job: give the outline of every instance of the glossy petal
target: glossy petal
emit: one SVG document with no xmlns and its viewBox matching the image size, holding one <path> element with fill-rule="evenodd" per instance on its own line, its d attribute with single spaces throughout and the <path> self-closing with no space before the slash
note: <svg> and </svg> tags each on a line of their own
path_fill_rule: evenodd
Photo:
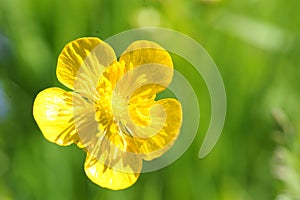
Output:
<svg viewBox="0 0 300 200">
<path fill-rule="evenodd" d="M 73 116 L 72 98 L 72 94 L 63 90 L 59 88 L 48 88 L 48 89 L 41 91 L 37 96 L 34 102 L 33 111 L 33 115 L 35 119 L 45 138 L 50 141 L 63 146 L 71 144 L 77 140 L 77 133 L 74 125 Z"/>
<path fill-rule="evenodd" d="M 75 84 L 77 84 L 78 89 L 83 90 L 90 90 L 95 88 L 97 81 L 99 77 L 102 73 L 105 68 L 117 59 L 113 50 L 109 45 L 97 38 L 81 38 L 67 44 L 64 48 L 59 56 L 58 60 L 57 69 L 57 76 L 58 80 L 66 86 L 71 89 L 75 89 Z M 91 93 L 85 91 L 83 93 Z M 79 80 L 76 81 L 77 77 Z"/>
<path fill-rule="evenodd" d="M 118 145 L 121 147 L 125 146 L 127 151 L 140 155 L 146 160 L 151 160 L 160 156 L 168 150 L 173 144 L 177 138 L 180 130 L 182 119 L 182 113 L 181 104 L 177 100 L 173 99 L 163 99 L 155 102 L 151 108 L 148 108 L 144 115 L 145 118 L 150 118 L 151 123 L 146 126 L 141 125 L 141 123 L 134 124 L 133 122 L 140 120 L 141 119 L 137 119 L 130 121 L 122 122 L 126 128 L 123 128 L 123 134 L 115 134 L 111 141 L 117 146 Z M 140 117 L 131 115 L 132 118 Z M 127 119 L 127 115 L 121 120 Z M 123 143 L 126 145 L 119 145 Z"/>
<path fill-rule="evenodd" d="M 73 110 L 75 126 L 77 130 L 78 139 L 77 144 L 80 148 L 86 148 L 90 143 L 93 138 L 94 138 L 98 131 L 98 124 L 96 120 L 95 119 L 95 106 L 93 102 L 77 93 L 73 93 Z"/>
<path fill-rule="evenodd" d="M 150 124 L 151 120 L 150 115 L 150 111 L 151 107 L 155 104 L 155 99 L 156 95 L 151 93 L 153 92 L 149 89 L 142 92 L 130 99 L 129 104 L 129 113 L 131 118 L 135 124 L 142 126 L 147 126 Z"/>
<path fill-rule="evenodd" d="M 135 94 L 138 94 L 150 88 L 153 94 L 158 93 L 163 90 L 169 85 L 172 80 L 173 74 L 173 70 L 167 70 L 169 71 L 164 70 L 160 72 L 154 69 L 159 65 L 169 68 L 173 69 L 173 63 L 171 57 L 167 51 L 163 49 L 159 44 L 150 41 L 142 40 L 131 43 L 128 48 L 123 52 L 120 58 L 120 62 L 125 61 L 126 68 L 130 68 L 132 64 L 134 69 L 143 65 L 148 65 L 148 74 L 155 74 L 157 77 L 159 73 L 160 78 L 164 83 L 163 85 L 155 84 L 154 83 L 145 85 L 136 90 Z"/>
<path fill-rule="evenodd" d="M 167 151 L 173 144 L 178 137 L 182 121 L 182 113 L 181 104 L 177 100 L 173 99 L 162 99 L 157 102 L 157 104 L 162 106 L 165 110 L 166 114 L 164 123 L 162 127 L 155 135 L 148 138 L 140 138 L 136 140 L 140 148 L 139 153 L 143 154 L 143 159 L 147 160 L 151 160 L 155 158 L 159 157 Z M 159 128 L 162 121 L 159 116 L 155 116 L 155 112 L 152 116 L 153 125 L 157 122 Z M 154 130 L 149 129 L 150 132 Z M 154 133 L 149 133 L 152 135 Z"/>
<path fill-rule="evenodd" d="M 134 184 L 138 178 L 142 167 L 142 158 L 138 155 L 131 153 L 125 152 L 120 149 L 116 146 L 111 143 L 109 137 L 103 136 L 105 137 L 99 137 L 95 143 L 94 141 L 94 147 L 92 151 L 88 151 L 87 157 L 85 163 L 85 173 L 93 182 L 102 187 L 108 188 L 114 190 L 118 190 L 127 188 Z"/>
</svg>

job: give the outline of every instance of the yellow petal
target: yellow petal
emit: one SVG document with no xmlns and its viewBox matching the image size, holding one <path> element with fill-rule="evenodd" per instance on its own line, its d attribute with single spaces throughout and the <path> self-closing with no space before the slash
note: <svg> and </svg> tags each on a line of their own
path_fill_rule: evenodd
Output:
<svg viewBox="0 0 300 200">
<path fill-rule="evenodd" d="M 148 107 L 145 112 L 140 114 L 145 118 L 149 118 L 150 123 L 145 126 L 140 122 L 142 117 L 132 114 L 128 117 L 124 111 L 120 118 L 119 126 L 121 125 L 118 130 L 122 130 L 122 133 L 116 134 L 109 140 L 115 145 L 125 149 L 129 152 L 142 156 L 146 160 L 151 160 L 160 156 L 168 150 L 173 144 L 178 137 L 182 121 L 182 113 L 181 104 L 177 100 L 169 98 L 171 99 L 166 99 L 160 100 L 154 103 L 150 109 Z M 132 121 L 127 119 L 132 117 Z"/>
<path fill-rule="evenodd" d="M 33 109 L 33 114 L 34 118 L 46 139 L 59 145 L 65 146 L 71 144 L 77 140 L 77 136 L 74 124 L 73 117 L 72 98 L 72 94 L 63 90 L 59 88 L 49 88 L 40 92 L 37 96 L 34 102 Z"/>
<path fill-rule="evenodd" d="M 151 107 L 155 104 L 155 97 L 157 96 L 149 93 L 152 93 L 150 89 L 146 90 L 147 91 L 142 92 L 130 99 L 128 109 L 129 109 L 129 113 L 132 120 L 136 125 L 144 126 L 148 126 L 151 121 L 150 115 L 150 111 Z"/>
<path fill-rule="evenodd" d="M 105 136 L 103 137 L 99 137 L 96 144 L 93 149 L 87 148 L 88 152 L 84 167 L 85 167 L 85 173 L 93 182 L 102 187 L 107 188 L 114 190 L 119 190 L 127 188 L 134 184 L 138 178 L 142 167 L 142 158 L 138 155 L 131 153 L 123 151 L 116 146 L 112 144 L 108 138 Z"/>
<path fill-rule="evenodd" d="M 62 51 L 58 58 L 57 71 L 56 70 L 58 80 L 67 87 L 71 89 L 75 89 L 76 79 L 80 74 L 80 80 L 77 81 L 78 87 L 81 87 L 81 90 L 85 89 L 90 90 L 95 87 L 98 79 L 104 69 L 103 68 L 109 65 L 117 59 L 113 50 L 109 45 L 97 38 L 80 38 L 67 44 Z M 80 84 L 86 85 L 84 86 L 80 86 Z M 88 87 L 85 86 L 88 85 Z"/>
<path fill-rule="evenodd" d="M 157 65 L 162 65 L 169 68 L 173 69 L 173 64 L 172 59 L 168 52 L 161 47 L 161 46 L 156 43 L 149 41 L 144 40 L 140 40 L 132 43 L 122 54 L 120 58 L 120 62 L 125 61 L 126 68 L 131 69 L 131 63 L 133 68 L 139 67 L 143 65 L 148 64 L 149 70 L 148 74 L 153 73 L 159 73 L 160 77 L 164 82 L 163 86 L 158 84 L 151 83 L 143 86 L 136 90 L 134 94 L 138 94 L 150 88 L 153 94 L 158 93 L 163 90 L 169 85 L 172 80 L 173 74 L 173 70 L 167 70 L 169 71 L 164 70 L 160 71 L 154 70 Z M 160 73 L 161 72 L 166 72 L 164 73 Z"/>
<path fill-rule="evenodd" d="M 157 101 L 157 104 L 162 106 L 165 110 L 166 115 L 164 123 L 159 131 L 154 135 L 153 134 L 153 130 L 149 128 L 149 133 L 147 133 L 147 129 L 143 129 L 146 130 L 145 136 L 148 134 L 153 136 L 146 138 L 134 138 L 138 141 L 136 141 L 140 148 L 139 153 L 143 154 L 143 160 L 151 160 L 155 158 L 159 157 L 163 154 L 173 145 L 179 134 L 182 121 L 182 111 L 181 104 L 177 100 L 169 98 L 170 99 L 164 99 Z M 162 121 L 159 116 L 155 116 L 155 112 L 152 118 L 152 124 L 159 126 Z"/>
</svg>

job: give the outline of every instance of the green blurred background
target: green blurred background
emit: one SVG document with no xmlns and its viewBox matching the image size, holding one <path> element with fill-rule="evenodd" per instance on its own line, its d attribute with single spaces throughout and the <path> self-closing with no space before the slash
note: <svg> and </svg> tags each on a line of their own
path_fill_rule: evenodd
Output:
<svg viewBox="0 0 300 200">
<path fill-rule="evenodd" d="M 0 199 L 119 199 L 136 199 L 153 200 L 168 199 L 257 200 L 276 199 L 280 200 L 293 199 L 300 199 L 300 139 L 298 135 L 300 120 L 299 104 L 300 48 L 299 32 L 300 18 L 299 12 L 300 1 L 270 0 L 131 0 L 124 1 L 116 0 L 0 0 Z M 124 30 L 146 26 L 157 26 L 169 28 L 185 33 L 203 45 L 217 65 L 223 77 L 227 93 L 228 107 L 226 123 L 221 137 L 213 151 L 203 160 L 198 159 L 198 152 L 210 119 L 210 104 L 209 95 L 202 79 L 194 76 L 194 72 L 184 60 L 174 56 L 175 68 L 190 79 L 197 93 L 201 110 L 201 120 L 199 133 L 191 146 L 182 157 L 167 167 L 158 171 L 142 174 L 136 184 L 130 188 L 122 191 L 112 191 L 98 187 L 85 176 L 83 169 L 85 153 L 74 146 L 60 147 L 45 140 L 32 117 L 32 105 L 37 92 L 52 86 L 62 86 L 57 80 L 55 74 L 57 57 L 65 44 L 74 39 L 85 36 L 95 36 L 105 39 Z"/>
</svg>

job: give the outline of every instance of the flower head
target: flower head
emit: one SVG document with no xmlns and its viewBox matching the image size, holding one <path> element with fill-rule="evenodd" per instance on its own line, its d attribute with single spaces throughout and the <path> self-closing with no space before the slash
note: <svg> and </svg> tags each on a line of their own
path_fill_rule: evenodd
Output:
<svg viewBox="0 0 300 200">
<path fill-rule="evenodd" d="M 56 87 L 45 89 L 38 94 L 33 105 L 33 115 L 45 138 L 50 141 L 62 146 L 66 146 L 73 143 L 84 150 L 87 154 L 84 166 L 86 175 L 94 182 L 100 186 L 115 190 L 127 188 L 135 183 L 142 169 L 142 161 L 155 159 L 165 153 L 172 145 L 178 136 L 182 118 L 181 104 L 176 100 L 171 98 L 156 100 L 156 94 L 164 90 L 172 80 L 173 72 L 173 64 L 170 55 L 156 43 L 148 41 L 137 41 L 129 45 L 117 61 L 116 56 L 112 48 L 106 43 L 97 38 L 80 38 L 66 45 L 58 58 L 57 73 L 58 80 L 73 91 L 66 91 Z"/>
</svg>

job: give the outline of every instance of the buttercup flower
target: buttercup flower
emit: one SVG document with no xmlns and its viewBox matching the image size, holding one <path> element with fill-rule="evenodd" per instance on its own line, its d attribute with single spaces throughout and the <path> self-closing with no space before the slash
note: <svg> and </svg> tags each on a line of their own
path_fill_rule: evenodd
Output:
<svg viewBox="0 0 300 200">
<path fill-rule="evenodd" d="M 102 187 L 117 190 L 126 188 L 135 183 L 142 169 L 143 160 L 149 161 L 161 156 L 170 148 L 178 136 L 182 120 L 182 112 L 180 103 L 176 100 L 171 98 L 156 100 L 156 94 L 162 91 L 170 84 L 173 74 L 173 64 L 170 55 L 156 43 L 144 40 L 133 42 L 121 55 L 118 61 L 112 48 L 106 43 L 97 38 L 80 38 L 66 45 L 59 56 L 57 67 L 57 80 L 73 91 L 68 91 L 55 87 L 45 89 L 38 94 L 33 105 L 33 115 L 45 138 L 50 141 L 62 146 L 66 146 L 73 143 L 84 150 L 87 154 L 84 166 L 86 175 L 95 183 Z"/>
</svg>

